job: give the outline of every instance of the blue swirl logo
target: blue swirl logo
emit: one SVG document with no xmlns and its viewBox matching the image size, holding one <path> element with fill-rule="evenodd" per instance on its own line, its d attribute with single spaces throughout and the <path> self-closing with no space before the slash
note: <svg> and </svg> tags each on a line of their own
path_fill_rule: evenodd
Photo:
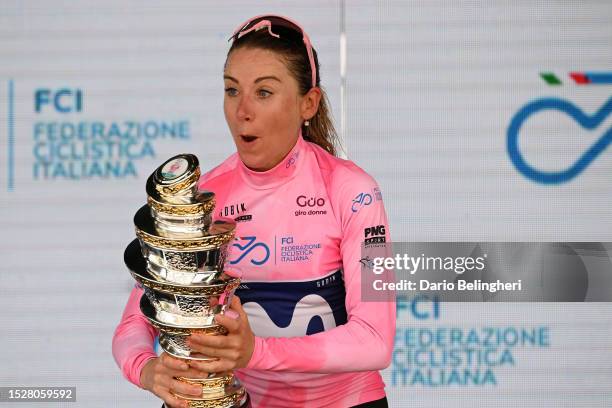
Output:
<svg viewBox="0 0 612 408">
<path fill-rule="evenodd" d="M 510 159 L 519 172 L 533 181 L 545 184 L 559 184 L 564 183 L 572 179 L 582 172 L 600 154 L 605 150 L 612 141 L 612 127 L 606 130 L 602 136 L 567 169 L 555 172 L 548 172 L 537 169 L 526 162 L 518 147 L 519 131 L 526 120 L 532 115 L 547 110 L 558 110 L 573 118 L 583 129 L 592 130 L 598 127 L 608 116 L 612 111 L 612 97 L 593 115 L 589 116 L 569 101 L 556 98 L 544 98 L 530 102 L 518 111 L 511 120 L 507 133 L 507 148 Z"/>
<path fill-rule="evenodd" d="M 245 257 L 258 248 L 262 248 L 255 254 L 251 255 L 250 260 L 251 264 L 258 266 L 265 264 L 268 260 L 270 256 L 270 250 L 268 246 L 263 242 L 257 242 L 255 236 L 249 236 L 241 238 L 247 241 L 245 245 L 241 245 L 237 243 L 232 244 L 233 247 L 238 248 L 240 254 L 236 260 L 230 260 L 229 264 L 234 265 L 242 261 Z M 257 255 L 258 259 L 255 259 Z"/>
</svg>

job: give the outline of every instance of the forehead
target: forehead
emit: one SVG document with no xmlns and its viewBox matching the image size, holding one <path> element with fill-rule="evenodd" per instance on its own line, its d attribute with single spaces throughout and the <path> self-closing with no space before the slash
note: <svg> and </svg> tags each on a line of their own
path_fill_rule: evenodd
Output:
<svg viewBox="0 0 612 408">
<path fill-rule="evenodd" d="M 232 52 L 228 58 L 224 70 L 224 74 L 231 76 L 241 81 L 249 81 L 264 76 L 273 75 L 278 77 L 282 80 L 291 77 L 283 58 L 273 51 L 254 48 L 241 48 Z"/>
</svg>

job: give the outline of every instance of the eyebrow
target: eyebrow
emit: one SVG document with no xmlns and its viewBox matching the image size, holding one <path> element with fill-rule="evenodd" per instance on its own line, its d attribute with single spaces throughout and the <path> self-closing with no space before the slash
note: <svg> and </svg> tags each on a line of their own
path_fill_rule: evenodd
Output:
<svg viewBox="0 0 612 408">
<path fill-rule="evenodd" d="M 269 79 L 275 80 L 282 83 L 282 82 L 278 77 L 270 75 L 271 76 L 265 76 L 257 78 L 254 82 L 255 83 L 261 82 L 261 81 Z M 224 75 L 224 79 L 226 79 L 239 83 L 239 81 L 235 78 L 231 76 L 227 75 Z"/>
</svg>

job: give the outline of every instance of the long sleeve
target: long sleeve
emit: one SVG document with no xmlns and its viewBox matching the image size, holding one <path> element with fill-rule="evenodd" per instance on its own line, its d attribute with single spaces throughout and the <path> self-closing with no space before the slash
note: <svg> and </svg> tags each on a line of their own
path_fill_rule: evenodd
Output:
<svg viewBox="0 0 612 408">
<path fill-rule="evenodd" d="M 362 267 L 360 262 L 362 246 L 367 235 L 378 235 L 377 242 L 389 241 L 389 232 L 387 219 L 380 191 L 374 180 L 360 169 L 358 174 L 351 170 L 350 177 L 343 178 L 333 177 L 338 180 L 330 182 L 328 193 L 332 199 L 335 216 L 342 228 L 343 236 L 340 243 L 340 251 L 346 295 L 345 305 L 347 313 L 347 322 L 332 329 L 311 335 L 290 338 L 276 337 L 256 337 L 254 351 L 247 368 L 262 370 L 323 373 L 381 370 L 389 365 L 393 346 L 396 313 L 394 296 L 390 293 L 384 302 L 362 301 L 361 295 Z"/>
<path fill-rule="evenodd" d="M 120 368 L 125 378 L 140 388 L 140 375 L 143 367 L 148 360 L 157 356 L 154 350 L 154 340 L 157 334 L 156 329 L 151 326 L 140 310 L 139 305 L 140 299 L 143 293 L 141 288 L 135 287 L 131 293 L 120 322 L 114 333 L 112 344 L 112 350 L 115 361 Z"/>
</svg>

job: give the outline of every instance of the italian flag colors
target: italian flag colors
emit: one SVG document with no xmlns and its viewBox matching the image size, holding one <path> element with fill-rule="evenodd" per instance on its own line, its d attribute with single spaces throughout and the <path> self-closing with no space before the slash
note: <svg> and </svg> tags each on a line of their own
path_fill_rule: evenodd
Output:
<svg viewBox="0 0 612 408">
<path fill-rule="evenodd" d="M 605 84 L 612 85 L 612 72 L 571 72 L 567 75 L 578 85 Z M 541 72 L 540 77 L 549 85 L 554 86 L 563 84 L 560 78 L 552 72 Z"/>
</svg>

